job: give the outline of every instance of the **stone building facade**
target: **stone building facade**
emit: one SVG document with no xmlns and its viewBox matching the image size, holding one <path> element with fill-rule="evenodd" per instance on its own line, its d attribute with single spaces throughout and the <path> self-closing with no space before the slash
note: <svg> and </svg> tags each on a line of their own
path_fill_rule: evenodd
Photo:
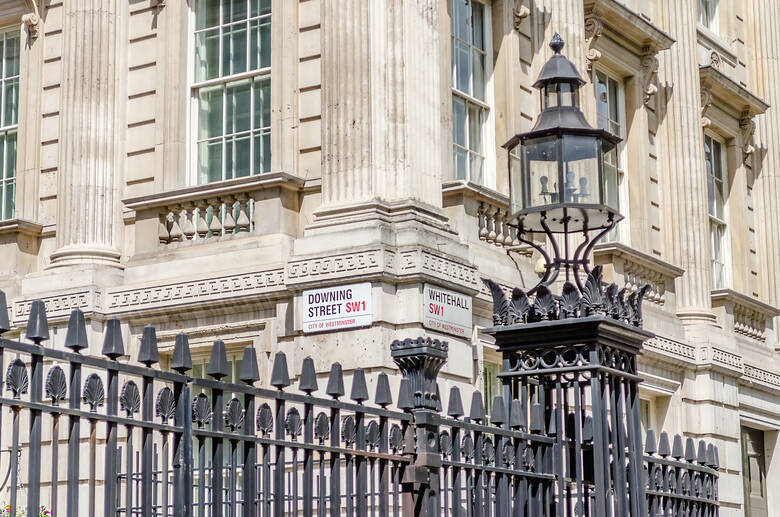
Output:
<svg viewBox="0 0 780 517">
<path fill-rule="evenodd" d="M 7 293 L 16 334 L 22 333 L 32 299 L 45 300 L 56 346 L 62 346 L 65 321 L 74 307 L 87 313 L 92 353 L 98 354 L 105 320 L 120 317 L 130 358 L 135 357 L 143 325 L 156 325 L 164 365 L 178 331 L 189 333 L 196 375 L 200 375 L 213 339 L 226 341 L 236 370 L 240 349 L 254 343 L 266 376 L 273 352 L 285 350 L 296 372 L 307 355 L 324 371 L 336 359 L 348 370 L 361 365 L 373 374 L 395 371 L 389 352 L 390 340 L 424 334 L 450 341 L 450 357 L 441 388 L 468 384 L 489 394 L 496 389 L 499 356 L 480 329 L 491 325 L 491 303 L 480 277 L 490 277 L 505 286 L 534 286 L 539 256 L 518 242 L 508 221 L 508 155 L 500 144 L 531 127 L 541 104 L 532 83 L 551 52 L 546 43 L 558 31 L 566 42 L 565 52 L 586 80 L 581 103 L 590 122 L 624 139 L 610 163 L 619 170 L 617 190 L 624 222 L 595 249 L 593 261 L 604 265 L 605 279 L 634 287 L 649 282 L 644 326 L 656 333 L 641 357 L 643 425 L 714 441 L 720 447 L 722 515 L 774 516 L 780 509 L 780 426 L 780 273 L 780 42 L 780 16 L 776 0 L 181 0 L 0 0 L 2 39 L 0 287 Z M 370 324 L 330 331 L 304 331 L 306 290 L 369 283 Z M 469 330 L 436 329 L 425 320 L 430 288 L 462 295 L 472 307 Z"/>
</svg>

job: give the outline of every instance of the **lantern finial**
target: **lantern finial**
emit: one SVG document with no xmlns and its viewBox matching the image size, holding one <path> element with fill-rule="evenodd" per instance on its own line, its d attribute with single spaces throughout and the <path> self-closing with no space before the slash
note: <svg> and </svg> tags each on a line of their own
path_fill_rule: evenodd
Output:
<svg viewBox="0 0 780 517">
<path fill-rule="evenodd" d="M 549 44 L 550 48 L 557 54 L 559 55 L 565 44 L 564 41 L 559 34 L 555 32 Z"/>
</svg>

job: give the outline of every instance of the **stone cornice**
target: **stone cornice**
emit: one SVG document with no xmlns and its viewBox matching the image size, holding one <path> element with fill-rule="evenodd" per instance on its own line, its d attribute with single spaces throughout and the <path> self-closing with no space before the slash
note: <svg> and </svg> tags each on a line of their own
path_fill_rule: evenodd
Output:
<svg viewBox="0 0 780 517">
<path fill-rule="evenodd" d="M 677 364 L 683 362 L 691 366 L 696 365 L 696 349 L 694 346 L 660 336 L 655 336 L 645 341 L 643 349 L 645 356 L 649 356 L 662 361 Z"/>
<path fill-rule="evenodd" d="M 615 0 L 585 0 L 584 4 L 586 19 L 590 16 L 594 16 L 598 19 L 601 26 L 608 29 L 611 38 L 618 38 L 635 49 L 637 54 L 653 53 L 670 48 L 675 43 L 675 39 L 621 3 Z"/>
<path fill-rule="evenodd" d="M 720 289 L 712 291 L 711 296 L 713 307 L 725 306 L 733 317 L 733 331 L 737 334 L 763 342 L 767 339 L 765 333 L 767 319 L 780 315 L 780 310 L 773 306 L 749 296 L 730 289 Z"/>
<path fill-rule="evenodd" d="M 278 187 L 294 190 L 299 190 L 304 187 L 305 179 L 285 172 L 273 172 L 235 179 L 184 188 L 143 196 L 123 200 L 124 205 L 129 209 L 138 211 L 144 209 L 165 207 L 178 204 L 182 204 L 198 200 L 254 191 Z"/>
<path fill-rule="evenodd" d="M 486 187 L 470 182 L 463 180 L 447 180 L 442 183 L 442 194 L 444 198 L 450 197 L 454 195 L 461 194 L 468 196 L 473 197 L 479 201 L 486 201 L 500 206 L 505 209 L 508 209 L 510 200 L 508 196 Z"/>
<path fill-rule="evenodd" d="M 752 384 L 756 383 L 761 386 L 771 389 L 774 392 L 780 391 L 780 374 L 768 371 L 755 366 L 745 364 L 744 369 L 744 375 L 740 380 L 743 384 L 748 383 Z"/>
<path fill-rule="evenodd" d="M 713 302 L 719 301 L 722 302 L 730 302 L 736 305 L 742 306 L 751 310 L 769 317 L 780 315 L 780 309 L 769 304 L 739 292 L 729 289 L 718 289 L 711 291 L 711 297 Z"/>
<path fill-rule="evenodd" d="M 41 237 L 43 226 L 40 224 L 24 219 L 9 219 L 0 221 L 0 235 L 15 234 L 25 234 L 34 237 Z"/>
<path fill-rule="evenodd" d="M 712 66 L 700 66 L 699 74 L 702 92 L 709 92 L 713 101 L 720 108 L 740 120 L 764 113 L 770 106 L 765 102 Z"/>
</svg>

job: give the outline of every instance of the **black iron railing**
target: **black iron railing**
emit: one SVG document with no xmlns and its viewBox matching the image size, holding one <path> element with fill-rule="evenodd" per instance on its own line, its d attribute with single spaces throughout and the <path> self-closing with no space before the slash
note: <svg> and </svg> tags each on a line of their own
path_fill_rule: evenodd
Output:
<svg viewBox="0 0 780 517">
<path fill-rule="evenodd" d="M 158 355 L 154 328 L 145 327 L 136 364 L 127 363 L 118 320 L 108 320 L 101 358 L 79 353 L 88 346 L 84 316 L 79 310 L 72 313 L 63 350 L 43 346 L 49 337 L 44 304 L 37 300 L 32 306 L 25 342 L 0 339 L 0 367 L 6 372 L 0 415 L 10 413 L 9 447 L 7 493 L 10 516 L 21 510 L 36 516 L 43 505 L 55 515 L 180 516 L 417 516 L 514 516 L 521 517 L 595 515 L 592 456 L 596 447 L 616 450 L 608 428 L 604 444 L 594 443 L 590 414 L 578 426 L 561 421 L 570 411 L 585 415 L 584 404 L 558 407 L 537 381 L 517 383 L 519 390 L 495 398 L 488 426 L 480 392 L 475 392 L 467 414 L 457 387 L 450 391 L 446 414 L 442 409 L 436 376 L 447 357 L 447 343 L 426 339 L 395 341 L 390 352 L 404 374 L 395 403 L 387 374 L 380 374 L 372 397 L 362 369 L 353 370 L 349 393 L 339 363 L 333 363 L 324 390 L 319 386 L 312 359 L 304 359 L 296 387 L 291 385 L 285 354 L 276 353 L 268 389 L 254 386 L 260 379 L 254 347 L 245 348 L 238 384 L 222 382 L 229 372 L 224 343 L 215 341 L 206 371 L 210 379 L 193 379 L 186 374 L 192 367 L 186 335 L 176 337 L 170 372 L 157 369 Z M 717 514 L 717 450 L 702 443 L 694 453 L 692 440 L 684 448 L 678 436 L 671 450 L 665 433 L 657 446 L 652 435 L 647 442 L 641 470 L 611 477 L 616 481 L 608 498 L 615 499 L 625 476 L 644 475 L 647 498 L 641 507 L 652 516 L 683 514 L 710 517 Z M 0 331 L 9 330 L 7 315 L 0 311 Z M 570 386 L 552 386 L 560 394 Z"/>
</svg>

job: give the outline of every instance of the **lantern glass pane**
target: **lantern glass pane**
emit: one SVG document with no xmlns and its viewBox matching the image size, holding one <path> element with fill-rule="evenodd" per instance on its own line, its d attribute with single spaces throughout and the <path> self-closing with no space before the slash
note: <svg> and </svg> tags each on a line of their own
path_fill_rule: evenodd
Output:
<svg viewBox="0 0 780 517">
<path fill-rule="evenodd" d="M 619 209 L 619 200 L 618 187 L 619 181 L 616 154 L 616 146 L 610 142 L 606 140 L 602 142 L 604 186 L 604 204 L 611 208 L 617 212 Z"/>
<path fill-rule="evenodd" d="M 524 208 L 524 186 L 522 170 L 522 160 L 519 146 L 512 148 L 509 152 L 510 195 L 510 213 L 516 213 Z"/>
<path fill-rule="evenodd" d="M 565 184 L 564 197 L 564 203 L 596 204 L 600 203 L 599 194 L 599 162 L 601 155 L 598 145 L 599 139 L 590 136 L 570 135 L 564 135 L 563 141 L 564 179 Z"/>
<path fill-rule="evenodd" d="M 559 87 L 560 89 L 560 105 L 567 107 L 577 107 L 579 102 L 578 97 L 578 88 L 574 84 L 570 83 L 560 83 Z"/>
<path fill-rule="evenodd" d="M 524 173 L 528 180 L 529 198 L 529 204 L 525 208 L 548 205 L 559 202 L 557 138 L 553 137 L 547 137 L 526 142 L 522 150 Z"/>
<path fill-rule="evenodd" d="M 545 98 L 544 109 L 558 107 L 558 96 L 557 83 L 552 84 L 548 84 L 545 88 Z"/>
</svg>

